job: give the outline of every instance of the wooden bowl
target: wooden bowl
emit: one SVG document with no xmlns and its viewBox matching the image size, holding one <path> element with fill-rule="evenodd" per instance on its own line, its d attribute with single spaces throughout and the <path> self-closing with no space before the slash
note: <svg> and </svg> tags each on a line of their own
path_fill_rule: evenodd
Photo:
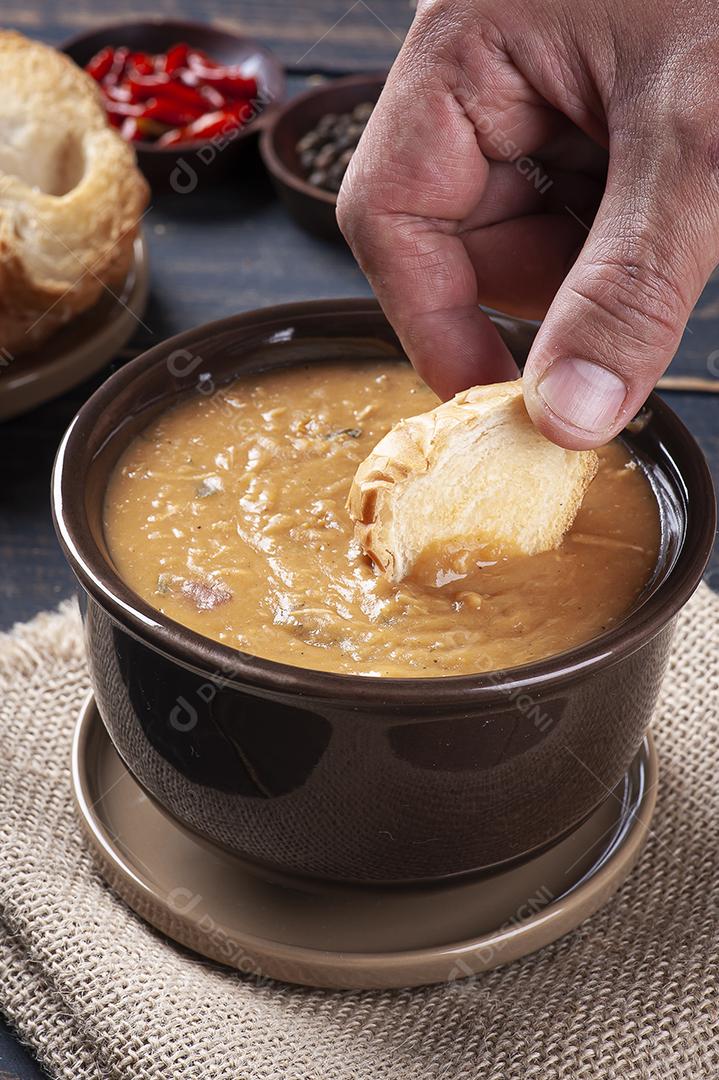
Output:
<svg viewBox="0 0 719 1080">
<path fill-rule="evenodd" d="M 318 123 L 321 117 L 328 113 L 347 113 L 364 101 L 376 102 L 384 86 L 386 72 L 355 75 L 330 81 L 301 94 L 276 111 L 262 133 L 260 144 L 260 153 L 278 194 L 298 223 L 309 231 L 323 237 L 335 240 L 342 239 L 336 220 L 337 195 L 307 182 L 296 149 L 297 142 Z"/>
<path fill-rule="evenodd" d="M 254 153 L 258 132 L 270 120 L 276 104 L 284 99 L 285 79 L 283 67 L 273 53 L 254 39 L 214 26 L 182 20 L 172 20 L 159 17 L 133 21 L 121 21 L 105 24 L 67 40 L 60 48 L 82 67 L 102 48 L 108 45 L 126 46 L 134 50 L 163 52 L 176 42 L 184 42 L 205 51 L 215 60 L 228 64 L 245 64 L 254 69 L 260 92 L 267 103 L 262 104 L 258 116 L 230 137 L 162 148 L 148 142 L 134 143 L 139 166 L 154 188 L 174 191 L 179 194 L 189 193 L 208 181 L 233 173 L 242 155 L 250 149 Z"/>
</svg>

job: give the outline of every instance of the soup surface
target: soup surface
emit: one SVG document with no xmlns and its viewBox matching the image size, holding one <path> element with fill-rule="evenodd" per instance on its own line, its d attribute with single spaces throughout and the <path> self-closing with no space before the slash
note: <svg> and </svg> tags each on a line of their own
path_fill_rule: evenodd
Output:
<svg viewBox="0 0 719 1080">
<path fill-rule="evenodd" d="M 470 566 L 462 577 L 442 565 L 422 569 L 423 578 L 390 585 L 372 566 L 356 544 L 345 502 L 356 466 L 399 418 L 433 408 L 438 400 L 406 363 L 388 362 L 309 364 L 243 378 L 207 397 L 197 392 L 160 416 L 130 444 L 115 468 L 104 508 L 107 543 L 119 574 L 138 594 L 170 617 L 211 638 L 259 656 L 309 668 L 372 676 L 444 676 L 503 669 L 555 654 L 591 638 L 623 618 L 640 593 L 657 561 L 660 531 L 657 501 L 645 475 L 618 441 L 600 451 L 600 466 L 573 527 L 557 551 Z"/>
</svg>

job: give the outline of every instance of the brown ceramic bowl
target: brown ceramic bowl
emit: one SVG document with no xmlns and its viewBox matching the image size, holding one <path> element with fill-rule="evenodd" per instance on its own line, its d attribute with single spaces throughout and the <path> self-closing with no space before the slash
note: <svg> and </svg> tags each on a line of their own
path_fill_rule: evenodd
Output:
<svg viewBox="0 0 719 1080">
<path fill-rule="evenodd" d="M 205 638 L 158 613 L 125 584 L 113 567 L 103 536 L 102 505 L 111 469 L 133 435 L 182 394 L 208 390 L 240 373 L 332 358 L 402 357 L 398 342 L 375 302 L 362 299 L 301 303 L 250 312 L 185 332 L 127 364 L 103 384 L 77 414 L 59 449 L 53 480 L 53 503 L 58 536 L 81 586 L 89 662 L 98 707 L 116 748 L 135 777 L 164 809 L 188 828 L 256 863 L 292 873 L 362 883 L 415 882 L 482 870 L 535 852 L 571 830 L 608 796 L 634 759 L 650 720 L 667 660 L 675 617 L 699 582 L 714 540 L 715 514 L 711 476 L 696 442 L 665 402 L 652 395 L 644 419 L 625 438 L 653 484 L 662 512 L 663 538 L 656 572 L 631 613 L 610 631 L 570 651 L 523 667 L 488 674 L 430 679 L 389 679 L 324 673 L 260 659 Z M 529 341 L 527 325 L 504 318 L 503 331 L 520 361 Z"/>
<path fill-rule="evenodd" d="M 271 118 L 277 103 L 283 100 L 285 93 L 285 78 L 282 65 L 271 51 L 252 38 L 208 24 L 154 17 L 142 20 L 120 21 L 101 25 L 70 39 L 60 48 L 82 67 L 102 48 L 108 45 L 125 46 L 138 51 L 162 52 L 177 42 L 184 42 L 206 51 L 213 59 L 226 64 L 251 64 L 263 99 L 257 102 L 257 117 L 231 137 L 162 148 L 148 142 L 135 142 L 138 164 L 154 188 L 162 190 L 169 189 L 179 194 L 189 193 L 203 183 L 232 173 L 238 166 L 244 153 L 254 149 L 259 131 Z"/>
<path fill-rule="evenodd" d="M 342 240 L 336 218 L 337 195 L 307 182 L 295 148 L 298 141 L 317 124 L 321 117 L 329 113 L 339 114 L 349 112 L 357 105 L 366 101 L 376 102 L 384 85 L 386 73 L 355 75 L 329 81 L 297 96 L 276 112 L 263 132 L 260 142 L 260 153 L 277 192 L 296 221 L 309 231 L 327 239 Z"/>
</svg>

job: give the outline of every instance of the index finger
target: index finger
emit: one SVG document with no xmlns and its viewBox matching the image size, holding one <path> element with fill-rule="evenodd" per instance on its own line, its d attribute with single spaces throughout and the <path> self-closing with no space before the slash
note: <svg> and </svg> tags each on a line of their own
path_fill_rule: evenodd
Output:
<svg viewBox="0 0 719 1080">
<path fill-rule="evenodd" d="M 481 108 L 482 91 L 472 84 L 466 68 L 427 38 L 417 19 L 399 55 L 348 170 L 338 200 L 338 222 L 406 352 L 423 378 L 444 398 L 471 384 L 517 378 L 517 367 L 490 320 L 480 309 L 476 273 L 460 235 L 461 224 L 482 199 L 489 169 L 472 113 Z M 497 103 L 496 75 L 491 75 L 489 61 L 483 74 L 485 93 Z M 516 109 L 509 106 L 501 120 L 508 130 L 517 123 Z"/>
</svg>

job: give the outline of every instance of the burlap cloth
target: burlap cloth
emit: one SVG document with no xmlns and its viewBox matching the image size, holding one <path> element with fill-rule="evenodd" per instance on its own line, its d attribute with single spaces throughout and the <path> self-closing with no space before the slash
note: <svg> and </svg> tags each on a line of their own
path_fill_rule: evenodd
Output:
<svg viewBox="0 0 719 1080">
<path fill-rule="evenodd" d="M 718 1080 L 719 1065 L 719 599 L 703 586 L 683 615 L 654 728 L 661 764 L 660 796 L 651 838 L 635 873 L 604 910 L 561 941 L 524 960 L 475 979 L 421 990 L 377 993 L 320 992 L 255 981 L 191 955 L 147 927 L 103 885 L 74 817 L 68 766 L 71 732 L 88 684 L 76 611 L 69 605 L 0 637 L 0 1000 L 4 1011 L 53 1076 L 67 1078 L 290 1080 L 378 1080 L 417 1078 L 457 1080 Z"/>
</svg>

